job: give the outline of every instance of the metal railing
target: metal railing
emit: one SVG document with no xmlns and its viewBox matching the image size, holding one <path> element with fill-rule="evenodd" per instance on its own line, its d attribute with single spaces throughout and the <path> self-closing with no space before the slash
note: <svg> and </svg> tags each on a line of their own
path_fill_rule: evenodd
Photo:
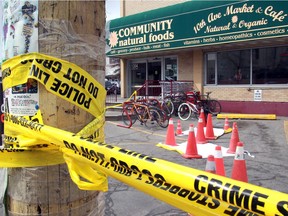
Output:
<svg viewBox="0 0 288 216">
<path fill-rule="evenodd" d="M 128 98 L 134 98 L 134 99 L 139 96 L 141 97 L 148 98 L 149 96 L 158 97 L 162 95 L 163 96 L 169 94 L 174 94 L 178 92 L 186 92 L 190 91 L 194 89 L 194 82 L 192 81 L 187 80 L 181 81 L 168 81 L 150 80 L 146 80 L 143 85 L 135 86 L 134 86 L 132 95 Z M 118 98 L 116 86 L 112 86 L 107 92 L 106 103 L 110 103 L 117 102 L 117 96 Z"/>
<path fill-rule="evenodd" d="M 146 80 L 144 84 L 137 89 L 135 90 L 137 95 L 138 96 L 142 96 L 146 97 L 153 96 L 157 96 L 170 94 L 174 94 L 178 92 L 186 92 L 190 91 L 194 89 L 194 82 L 192 81 L 166 81 Z"/>
<path fill-rule="evenodd" d="M 118 94 L 117 89 L 118 91 L 116 84 L 113 84 L 107 91 L 106 99 L 106 103 L 112 103 L 117 102 L 118 96 Z"/>
<path fill-rule="evenodd" d="M 145 97 L 152 96 L 159 96 L 161 93 L 161 86 L 158 80 L 146 80 L 144 84 L 141 86 L 134 86 L 138 89 L 135 89 L 136 93 L 137 96 L 141 96 L 147 98 Z"/>
<path fill-rule="evenodd" d="M 169 94 L 174 94 L 178 92 L 186 92 L 190 91 L 194 89 L 194 81 L 190 81 L 184 80 L 186 81 L 160 81 L 161 88 L 162 92 L 161 90 L 162 95 Z"/>
</svg>

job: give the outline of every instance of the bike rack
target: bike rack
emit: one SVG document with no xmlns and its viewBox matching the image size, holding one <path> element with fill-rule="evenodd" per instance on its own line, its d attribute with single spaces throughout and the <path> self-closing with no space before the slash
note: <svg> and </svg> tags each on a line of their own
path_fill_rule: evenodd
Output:
<svg viewBox="0 0 288 216">
<path fill-rule="evenodd" d="M 130 124 L 128 126 L 121 124 L 117 124 L 117 126 L 127 128 L 131 128 L 132 124 L 132 120 L 131 119 L 129 114 L 128 116 L 128 113 L 125 107 L 124 110 L 124 111 L 128 117 Z M 124 108 L 124 105 L 128 102 L 124 102 L 123 105 Z"/>
</svg>

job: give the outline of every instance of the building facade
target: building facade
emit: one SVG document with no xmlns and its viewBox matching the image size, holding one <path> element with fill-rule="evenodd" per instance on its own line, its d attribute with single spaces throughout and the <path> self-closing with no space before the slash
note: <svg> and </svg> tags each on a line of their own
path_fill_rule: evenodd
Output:
<svg viewBox="0 0 288 216">
<path fill-rule="evenodd" d="M 121 97 L 129 97 L 133 91 L 147 80 L 193 80 L 195 88 L 204 93 L 212 90 L 211 96 L 218 99 L 221 103 L 223 112 L 274 114 L 288 117 L 288 1 L 154 1 L 137 1 L 133 2 L 122 0 L 121 5 L 121 18 L 113 20 L 107 23 L 106 32 L 106 55 L 110 57 L 118 57 L 121 61 Z"/>
</svg>

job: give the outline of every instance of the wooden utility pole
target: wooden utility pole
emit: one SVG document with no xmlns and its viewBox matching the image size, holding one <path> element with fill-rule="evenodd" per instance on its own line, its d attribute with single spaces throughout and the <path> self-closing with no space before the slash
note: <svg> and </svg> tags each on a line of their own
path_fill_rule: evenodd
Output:
<svg viewBox="0 0 288 216">
<path fill-rule="evenodd" d="M 35 24 L 39 32 L 38 42 L 39 52 L 48 55 L 69 61 L 79 66 L 88 72 L 100 83 L 104 83 L 105 71 L 105 1 L 96 0 L 92 1 L 73 0 L 69 1 L 39 1 L 38 6 L 39 22 Z M 61 165 L 42 167 L 9 169 L 7 195 L 7 210 L 11 216 L 15 215 L 69 215 L 71 216 L 104 215 L 105 203 L 103 192 L 93 191 L 81 191 L 71 180 L 66 164 Z M 74 105 L 50 93 L 40 83 L 40 95 L 39 102 L 44 124 L 75 133 L 79 131 L 94 118 L 91 114 L 82 110 Z"/>
</svg>

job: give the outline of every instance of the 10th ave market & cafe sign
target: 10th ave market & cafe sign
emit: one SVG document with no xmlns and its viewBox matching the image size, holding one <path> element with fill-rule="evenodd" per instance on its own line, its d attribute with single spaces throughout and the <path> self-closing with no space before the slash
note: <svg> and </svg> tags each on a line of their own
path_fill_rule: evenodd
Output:
<svg viewBox="0 0 288 216">
<path fill-rule="evenodd" d="M 114 56 L 137 53 L 198 46 L 227 43 L 277 37 L 288 36 L 288 1 L 246 1 L 242 2 L 227 3 L 217 6 L 210 7 L 200 10 L 192 9 L 188 12 L 179 13 L 168 16 L 162 16 L 161 11 L 165 13 L 165 8 L 159 9 L 125 17 L 110 21 L 107 26 L 108 34 L 106 40 L 107 46 L 109 47 L 106 51 L 106 56 Z M 193 8 L 193 4 L 199 4 L 199 2 L 187 2 L 187 7 Z M 144 18 L 139 22 L 141 16 Z M 129 19 L 131 21 L 128 25 Z"/>
</svg>

